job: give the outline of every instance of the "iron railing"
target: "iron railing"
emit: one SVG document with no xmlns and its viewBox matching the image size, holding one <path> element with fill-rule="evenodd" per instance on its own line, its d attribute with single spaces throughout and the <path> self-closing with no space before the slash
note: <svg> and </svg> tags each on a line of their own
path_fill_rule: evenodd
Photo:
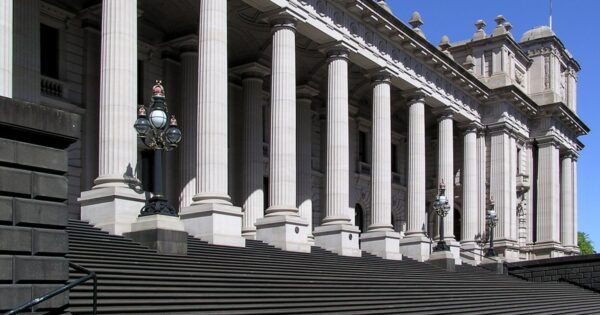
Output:
<svg viewBox="0 0 600 315">
<path fill-rule="evenodd" d="M 78 279 L 44 295 L 40 297 L 34 299 L 4 314 L 5 315 L 14 315 L 29 309 L 36 305 L 46 301 L 58 295 L 90 280 L 93 279 L 93 296 L 92 313 L 96 315 L 97 307 L 97 278 L 96 273 L 76 264 L 69 262 L 69 266 L 77 271 L 81 272 L 86 273 L 86 275 Z"/>
</svg>

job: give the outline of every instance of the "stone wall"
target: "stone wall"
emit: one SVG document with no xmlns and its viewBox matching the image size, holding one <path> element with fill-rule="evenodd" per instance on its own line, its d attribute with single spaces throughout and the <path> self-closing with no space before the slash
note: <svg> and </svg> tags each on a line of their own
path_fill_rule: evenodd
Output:
<svg viewBox="0 0 600 315">
<path fill-rule="evenodd" d="M 80 116 L 41 106 L 0 97 L 0 198 L 0 312 L 11 309 L 62 286 L 68 280 L 69 272 L 68 262 L 65 256 L 68 250 L 68 240 L 66 231 L 68 188 L 67 174 L 68 168 L 68 154 L 66 149 L 75 139 L 72 135 L 79 134 Z M 35 310 L 60 309 L 69 303 L 67 292 L 37 306 Z"/>
<path fill-rule="evenodd" d="M 591 255 L 564 257 L 513 263 L 507 264 L 509 274 L 523 277 L 536 282 L 541 282 L 558 281 L 563 279 L 587 286 L 600 291 L 600 254 Z"/>
</svg>

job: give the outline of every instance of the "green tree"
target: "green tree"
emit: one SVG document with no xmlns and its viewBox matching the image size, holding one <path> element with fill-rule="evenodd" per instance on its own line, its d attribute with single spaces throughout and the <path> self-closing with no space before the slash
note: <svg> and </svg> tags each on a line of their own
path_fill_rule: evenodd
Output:
<svg viewBox="0 0 600 315">
<path fill-rule="evenodd" d="M 582 255 L 594 254 L 596 253 L 594 249 L 592 241 L 589 239 L 589 235 L 583 232 L 578 232 L 578 246 Z"/>
</svg>

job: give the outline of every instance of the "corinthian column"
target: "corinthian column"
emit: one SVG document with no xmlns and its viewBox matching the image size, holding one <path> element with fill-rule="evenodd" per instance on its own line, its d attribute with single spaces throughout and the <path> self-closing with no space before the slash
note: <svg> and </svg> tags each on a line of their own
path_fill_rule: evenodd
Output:
<svg viewBox="0 0 600 315">
<path fill-rule="evenodd" d="M 450 210 L 444 220 L 444 233 L 449 243 L 454 242 L 454 157 L 453 116 L 451 111 L 444 111 L 438 118 L 438 147 L 438 183 L 444 182 L 446 186 L 446 194 L 450 208 Z"/>
<path fill-rule="evenodd" d="M 571 249 L 573 250 L 574 256 L 580 253 L 577 242 L 578 238 L 578 191 L 577 168 L 577 160 L 578 156 L 577 154 L 572 157 L 573 191 L 573 223 L 572 221 L 573 226 L 572 230 L 573 234 L 573 240 L 575 240 L 575 247 Z"/>
<path fill-rule="evenodd" d="M 227 112 L 228 100 L 227 30 L 227 0 L 204 0 L 200 2 L 199 15 L 198 50 L 198 100 L 196 114 L 196 190 L 191 206 L 183 209 L 180 213 L 186 231 L 191 235 L 213 244 L 236 246 L 245 246 L 245 239 L 241 237 L 241 228 L 242 216 L 241 209 L 231 205 L 230 198 L 228 194 L 228 136 Z"/>
<path fill-rule="evenodd" d="M 400 234 L 393 231 L 393 226 L 391 220 L 392 181 L 391 174 L 391 107 L 390 76 L 385 72 L 378 72 L 373 77 L 372 150 L 371 198 L 372 221 L 368 228 L 368 232 L 361 235 L 361 244 L 363 250 L 384 258 L 393 259 L 402 259 L 399 250 L 399 244 Z"/>
<path fill-rule="evenodd" d="M 196 192 L 197 182 L 196 162 L 197 142 L 197 137 L 196 133 L 197 125 L 198 83 L 198 52 L 197 51 L 186 51 L 181 54 L 181 88 L 182 98 L 180 123 L 183 135 L 186 137 L 180 146 L 180 165 L 181 169 L 180 180 L 180 184 L 181 190 L 179 198 L 179 209 L 183 209 L 191 204 L 192 198 Z"/>
<path fill-rule="evenodd" d="M 478 194 L 479 190 L 478 181 L 478 163 L 477 158 L 478 154 L 477 149 L 477 129 L 475 125 L 468 125 L 464 132 L 463 183 L 462 182 L 463 193 L 462 198 L 463 202 L 462 231 L 461 247 L 465 252 L 466 256 L 475 261 L 479 261 L 478 252 L 473 252 L 478 249 L 475 238 L 479 231 L 479 219 L 478 212 L 484 210 L 479 208 L 479 201 Z"/>
<path fill-rule="evenodd" d="M 351 224 L 351 220 L 348 215 L 349 201 L 349 173 L 348 112 L 348 51 L 341 45 L 336 45 L 327 51 L 328 59 L 327 121 L 327 142 L 325 204 L 326 215 L 322 222 L 322 226 L 315 229 L 315 242 L 319 246 L 342 255 L 355 256 L 361 256 L 358 243 L 358 236 L 359 230 Z"/>
<path fill-rule="evenodd" d="M 264 215 L 263 164 L 263 80 L 264 76 L 268 73 L 269 69 L 257 63 L 251 63 L 238 68 L 242 76 L 243 100 L 243 160 L 242 183 L 242 197 L 243 202 L 242 207 L 243 216 L 242 234 L 245 238 L 256 239 L 256 231 L 255 222 Z"/>
<path fill-rule="evenodd" d="M 425 166 L 426 162 L 425 149 L 425 94 L 420 90 L 407 95 L 407 100 L 409 120 L 408 133 L 408 166 L 407 199 L 408 220 L 406 237 L 400 241 L 400 252 L 404 255 L 423 262 L 429 258 L 429 250 L 430 246 L 429 239 L 425 237 L 426 225 L 426 216 L 425 207 L 426 199 Z"/>
<path fill-rule="evenodd" d="M 564 247 L 570 249 L 577 246 L 576 239 L 573 238 L 574 234 L 573 227 L 574 216 L 573 193 L 573 158 L 571 153 L 567 153 L 562 157 L 561 162 L 561 195 L 560 199 L 561 203 L 561 242 Z"/>
<path fill-rule="evenodd" d="M 558 144 L 552 139 L 538 140 L 538 176 L 537 187 L 538 191 L 537 198 L 537 241 L 534 249 L 537 258 L 547 258 L 561 256 L 560 241 L 560 186 L 559 153 Z"/>
<path fill-rule="evenodd" d="M 8 97 L 12 97 L 13 67 L 13 0 L 0 0 L 0 96 Z"/>
<path fill-rule="evenodd" d="M 311 145 L 312 131 L 312 112 L 311 108 L 312 98 L 318 94 L 319 91 L 307 85 L 304 85 L 297 88 L 297 127 L 298 131 L 297 136 L 297 155 L 298 159 L 297 176 L 297 199 L 300 217 L 306 220 L 308 224 L 308 238 L 310 243 L 314 243 L 314 237 L 312 233 L 312 149 Z"/>
<path fill-rule="evenodd" d="M 308 242 L 308 222 L 299 216 L 296 204 L 296 95 L 295 22 L 291 17 L 281 13 L 271 18 L 273 38 L 272 46 L 271 107 L 270 165 L 269 206 L 266 211 L 266 216 L 256 222 L 257 232 L 257 238 L 279 248 L 290 251 L 310 252 L 310 246 Z"/>
</svg>

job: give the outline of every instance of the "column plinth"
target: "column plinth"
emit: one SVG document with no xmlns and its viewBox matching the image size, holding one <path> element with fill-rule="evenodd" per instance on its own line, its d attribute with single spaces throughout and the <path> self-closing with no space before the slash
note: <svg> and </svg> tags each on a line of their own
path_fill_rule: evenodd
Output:
<svg viewBox="0 0 600 315">
<path fill-rule="evenodd" d="M 266 211 L 265 217 L 256 221 L 257 239 L 261 240 L 276 247 L 289 251 L 310 252 L 310 245 L 308 241 L 308 221 L 299 216 L 296 200 L 296 94 L 295 22 L 291 17 L 279 16 L 271 20 L 273 33 L 272 38 L 271 100 L 270 143 L 270 179 L 269 206 Z"/>
<path fill-rule="evenodd" d="M 102 30 L 100 76 L 99 133 L 99 175 L 92 190 L 82 192 L 79 200 L 81 204 L 81 218 L 110 233 L 119 235 L 131 231 L 131 224 L 135 222 L 145 201 L 145 197 L 139 186 L 139 180 L 134 176 L 137 169 L 137 135 L 133 125 L 136 119 L 137 89 L 137 1 L 122 2 L 117 0 L 104 0 L 102 7 Z"/>
<path fill-rule="evenodd" d="M 205 0 L 200 2 L 199 17 L 198 50 L 198 98 L 196 116 L 196 139 L 197 143 L 195 155 L 196 167 L 196 186 L 191 205 L 182 209 L 180 215 L 186 230 L 190 235 L 213 244 L 241 247 L 245 246 L 245 239 L 241 237 L 242 215 L 240 207 L 232 207 L 228 193 L 228 135 L 227 113 L 228 107 L 227 22 L 227 1 L 221 0 Z"/>
<path fill-rule="evenodd" d="M 328 51 L 328 80 L 327 103 L 327 116 L 326 171 L 325 206 L 326 216 L 322 221 L 322 225 L 316 228 L 314 232 L 315 238 L 315 243 L 319 246 L 342 255 L 353 256 L 362 256 L 359 247 L 359 229 L 351 224 L 351 220 L 348 215 L 349 201 L 349 172 L 348 111 L 349 106 L 348 89 L 348 51 L 342 47 L 334 47 Z"/>
<path fill-rule="evenodd" d="M 363 250 L 381 257 L 391 259 L 401 259 L 402 257 L 399 251 L 400 234 L 393 231 L 393 226 L 391 220 L 392 181 L 391 174 L 391 95 L 390 77 L 387 73 L 378 73 L 373 76 L 372 152 L 371 193 L 371 201 L 372 221 L 368 228 L 368 232 L 361 234 L 361 245 Z"/>
<path fill-rule="evenodd" d="M 407 197 L 408 217 L 406 237 L 400 241 L 400 251 L 403 255 L 423 262 L 429 258 L 430 248 L 430 240 L 425 236 L 426 226 L 426 184 L 425 180 L 426 176 L 425 169 L 426 160 L 425 151 L 425 93 L 418 91 L 407 96 L 408 113 L 409 117 L 408 136 L 408 166 Z"/>
</svg>

